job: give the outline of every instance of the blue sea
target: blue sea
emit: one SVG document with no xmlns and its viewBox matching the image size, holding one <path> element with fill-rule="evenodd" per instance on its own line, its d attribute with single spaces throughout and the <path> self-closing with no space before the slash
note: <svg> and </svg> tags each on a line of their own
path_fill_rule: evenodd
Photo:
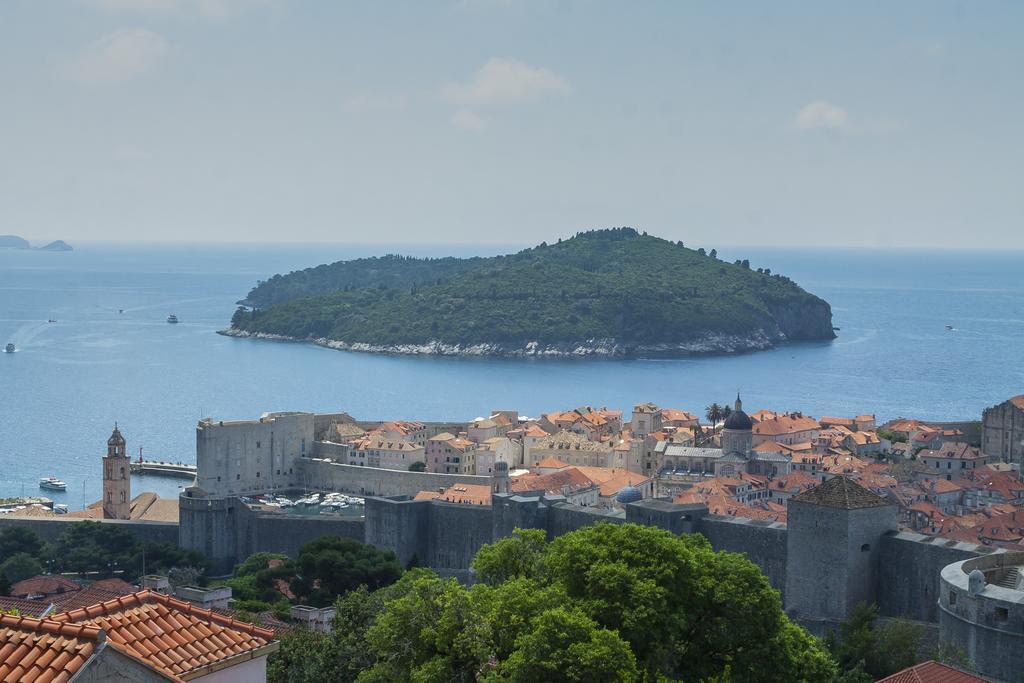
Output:
<svg viewBox="0 0 1024 683">
<path fill-rule="evenodd" d="M 902 415 L 937 420 L 979 419 L 982 410 L 1024 390 L 1024 253 L 722 250 L 723 259 L 743 258 L 786 275 L 831 303 L 839 337 L 833 342 L 794 344 L 755 354 L 670 360 L 536 360 L 397 357 L 340 352 L 308 345 L 233 339 L 214 334 L 226 326 L 236 304 L 257 280 L 297 268 L 389 251 L 416 255 L 493 254 L 516 249 L 491 246 L 381 248 L 363 245 L 205 246 L 82 243 L 71 253 L 0 250 L 0 344 L 15 342 L 19 352 L 0 355 L 0 497 L 37 493 L 40 476 L 55 475 L 69 482 L 68 492 L 47 495 L 76 509 L 101 497 L 100 459 L 115 420 L 135 457 L 141 448 L 146 459 L 194 462 L 194 428 L 199 418 L 244 419 L 275 410 L 346 411 L 359 418 L 470 419 L 500 408 L 515 408 L 528 415 L 586 404 L 624 409 L 644 400 L 701 413 L 708 403 L 731 401 L 741 390 L 746 408 L 798 409 L 815 416 L 874 413 L 882 420 Z M 133 480 L 133 491 L 152 490 L 175 496 L 182 481 L 149 477 Z M 165 322 L 172 312 L 182 320 L 177 326 Z"/>
</svg>

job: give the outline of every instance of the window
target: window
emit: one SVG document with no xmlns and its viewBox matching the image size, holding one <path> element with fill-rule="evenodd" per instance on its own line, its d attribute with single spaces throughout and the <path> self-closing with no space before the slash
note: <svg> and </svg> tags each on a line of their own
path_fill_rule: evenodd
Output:
<svg viewBox="0 0 1024 683">
<path fill-rule="evenodd" d="M 236 474 L 236 480 L 240 480 L 240 474 Z"/>
<path fill-rule="evenodd" d="M 948 601 L 950 606 L 956 605 L 957 595 L 955 591 L 950 591 Z"/>
<path fill-rule="evenodd" d="M 256 447 L 258 450 L 261 446 L 261 443 L 258 439 L 256 443 Z"/>
<path fill-rule="evenodd" d="M 1000 607 L 995 607 L 995 619 L 998 621 L 1007 621 L 1009 616 L 1008 613 L 1008 608 Z"/>
</svg>

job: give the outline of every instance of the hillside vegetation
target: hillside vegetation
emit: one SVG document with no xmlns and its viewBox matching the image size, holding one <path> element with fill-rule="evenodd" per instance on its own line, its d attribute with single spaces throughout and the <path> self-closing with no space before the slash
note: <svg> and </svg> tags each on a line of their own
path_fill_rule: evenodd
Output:
<svg viewBox="0 0 1024 683">
<path fill-rule="evenodd" d="M 623 228 L 586 232 L 553 244 L 543 244 L 506 257 L 425 259 L 392 256 L 335 263 L 272 278 L 253 289 L 244 302 L 256 310 L 238 309 L 229 333 L 277 335 L 297 339 L 333 340 L 348 345 L 369 345 L 368 350 L 402 351 L 402 346 L 445 345 L 448 352 L 485 344 L 487 353 L 518 353 L 532 344 L 566 350 L 599 346 L 614 354 L 760 349 L 779 341 L 832 339 L 830 305 L 782 276 L 750 269 L 747 263 L 727 263 L 676 243 Z"/>
</svg>

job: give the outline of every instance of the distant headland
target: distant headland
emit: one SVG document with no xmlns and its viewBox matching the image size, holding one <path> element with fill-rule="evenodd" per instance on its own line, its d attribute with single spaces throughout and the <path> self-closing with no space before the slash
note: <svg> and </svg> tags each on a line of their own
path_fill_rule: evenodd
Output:
<svg viewBox="0 0 1024 683">
<path fill-rule="evenodd" d="M 23 238 L 15 235 L 0 235 L 0 249 L 12 249 L 27 250 L 33 248 L 29 242 Z M 69 251 L 73 251 L 72 247 L 62 240 L 57 240 L 34 249 L 42 251 L 58 251 L 62 252 Z"/>
<path fill-rule="evenodd" d="M 779 274 L 760 268 L 752 270 L 747 260 L 720 261 L 715 250 L 694 249 L 626 227 L 582 232 L 571 238 L 496 257 L 420 259 L 393 255 L 337 262 L 273 277 L 251 289 L 222 335 L 311 342 L 331 348 L 369 352 L 436 355 L 662 357 L 763 350 L 788 341 L 833 340 L 831 305 Z"/>
</svg>

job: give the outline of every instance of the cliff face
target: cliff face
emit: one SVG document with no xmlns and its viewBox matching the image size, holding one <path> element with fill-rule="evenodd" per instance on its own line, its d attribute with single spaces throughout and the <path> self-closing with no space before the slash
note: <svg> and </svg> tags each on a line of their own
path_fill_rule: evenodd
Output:
<svg viewBox="0 0 1024 683">
<path fill-rule="evenodd" d="M 274 300 L 264 308 L 236 311 L 230 332 L 235 335 L 315 341 L 331 348 L 376 352 L 445 355 L 553 355 L 664 356 L 751 351 L 792 340 L 832 340 L 831 307 L 782 275 L 751 269 L 747 261 L 723 262 L 716 255 L 624 228 L 582 233 L 573 238 L 500 257 L 428 260 L 393 257 L 342 262 L 273 278 L 251 292 L 248 300 Z"/>
<path fill-rule="evenodd" d="M 831 306 L 823 300 L 816 297 L 810 297 L 800 300 L 770 305 L 771 316 L 781 333 L 790 341 L 803 341 L 830 340 L 836 337 L 833 330 Z"/>
</svg>

